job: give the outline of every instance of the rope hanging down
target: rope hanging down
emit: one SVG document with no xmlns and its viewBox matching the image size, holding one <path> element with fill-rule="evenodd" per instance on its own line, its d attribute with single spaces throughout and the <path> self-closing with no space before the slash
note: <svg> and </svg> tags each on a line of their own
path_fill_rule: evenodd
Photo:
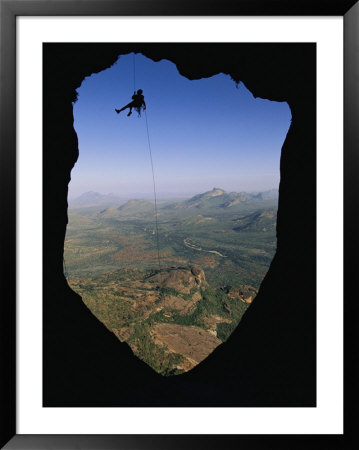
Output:
<svg viewBox="0 0 359 450">
<path fill-rule="evenodd" d="M 134 89 L 134 93 L 136 90 L 136 74 L 135 57 L 135 53 L 133 53 L 133 77 Z"/>
<path fill-rule="evenodd" d="M 152 154 L 148 125 L 147 114 L 146 109 L 145 112 L 146 126 L 147 134 L 147 138 L 148 142 L 149 150 L 151 165 L 153 184 L 154 197 L 155 211 L 155 218 L 156 232 L 157 254 L 159 269 L 161 270 L 160 252 L 159 247 L 159 243 L 158 222 L 158 218 L 157 201 L 156 188 L 154 170 Z"/>
<path fill-rule="evenodd" d="M 161 270 L 160 252 L 159 247 L 159 243 L 158 220 L 157 197 L 156 190 L 155 177 L 154 173 L 154 169 L 150 139 L 148 123 L 147 114 L 146 109 L 144 110 L 145 114 L 146 126 L 147 136 L 151 166 L 153 184 L 154 200 L 155 208 L 154 206 L 155 214 L 156 239 L 157 249 L 157 254 L 159 269 Z M 136 56 L 133 51 L 133 74 L 134 92 L 136 92 L 136 64 L 135 60 Z"/>
</svg>

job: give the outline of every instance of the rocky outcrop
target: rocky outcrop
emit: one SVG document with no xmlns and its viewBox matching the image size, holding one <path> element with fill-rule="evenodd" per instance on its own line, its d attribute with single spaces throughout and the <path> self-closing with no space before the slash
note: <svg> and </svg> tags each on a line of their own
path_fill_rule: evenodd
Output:
<svg viewBox="0 0 359 450">
<path fill-rule="evenodd" d="M 229 298 L 234 300 L 237 299 L 243 302 L 244 303 L 251 304 L 253 300 L 259 292 L 256 289 L 251 286 L 243 286 L 240 288 L 235 288 L 231 286 L 226 286 L 222 288 L 224 292 L 228 295 Z"/>
<path fill-rule="evenodd" d="M 179 292 L 185 294 L 189 294 L 192 289 L 207 285 L 206 284 L 205 275 L 203 270 L 198 266 L 194 266 L 190 268 L 180 267 L 176 267 L 168 269 L 163 270 L 149 277 L 148 281 L 162 287 L 174 289 Z"/>
</svg>

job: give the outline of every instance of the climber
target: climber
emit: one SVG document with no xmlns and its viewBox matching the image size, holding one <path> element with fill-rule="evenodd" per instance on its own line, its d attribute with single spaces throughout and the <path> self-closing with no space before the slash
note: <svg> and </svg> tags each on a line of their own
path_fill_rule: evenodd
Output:
<svg viewBox="0 0 359 450">
<path fill-rule="evenodd" d="M 116 113 L 118 114 L 122 111 L 128 108 L 130 109 L 129 113 L 126 115 L 129 116 L 132 114 L 132 108 L 135 108 L 138 113 L 139 117 L 141 114 L 141 108 L 146 109 L 146 104 L 144 98 L 142 89 L 138 89 L 140 90 L 135 91 L 132 97 L 132 102 L 131 102 L 125 106 L 120 109 L 115 109 Z"/>
</svg>

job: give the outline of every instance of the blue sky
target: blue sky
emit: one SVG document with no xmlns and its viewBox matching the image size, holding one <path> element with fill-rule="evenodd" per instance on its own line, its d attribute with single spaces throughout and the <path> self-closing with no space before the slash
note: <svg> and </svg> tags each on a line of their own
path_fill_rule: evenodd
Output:
<svg viewBox="0 0 359 450">
<path fill-rule="evenodd" d="M 138 118 L 135 110 L 131 117 L 127 117 L 127 110 L 118 115 L 113 111 L 129 102 L 133 93 L 135 77 L 136 89 L 143 89 L 147 107 L 147 116 L 158 196 L 201 193 L 217 187 L 230 191 L 261 191 L 278 187 L 280 152 L 290 124 L 291 114 L 288 104 L 254 98 L 241 82 L 238 88 L 228 75 L 220 74 L 210 78 L 192 81 L 181 76 L 173 63 L 166 60 L 156 63 L 140 54 L 134 56 L 130 54 L 121 57 L 111 68 L 86 78 L 78 90 L 78 100 L 74 105 L 74 125 L 78 135 L 80 156 L 72 172 L 69 188 L 69 197 L 74 198 L 87 191 L 96 191 L 104 194 L 111 193 L 126 197 L 150 196 L 153 192 L 151 165 L 147 137 L 145 116 Z"/>
</svg>

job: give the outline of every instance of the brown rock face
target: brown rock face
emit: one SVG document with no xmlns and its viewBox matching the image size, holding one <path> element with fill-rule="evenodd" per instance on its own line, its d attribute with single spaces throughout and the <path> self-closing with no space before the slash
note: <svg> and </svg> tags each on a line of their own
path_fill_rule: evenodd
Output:
<svg viewBox="0 0 359 450">
<path fill-rule="evenodd" d="M 198 266 L 193 266 L 191 269 L 191 273 L 194 275 L 196 283 L 200 286 L 202 283 L 206 283 L 204 271 Z"/>
<path fill-rule="evenodd" d="M 171 352 L 182 355 L 186 360 L 181 362 L 181 364 L 188 368 L 192 368 L 207 357 L 217 346 L 222 342 L 209 332 L 195 326 L 184 327 L 174 324 L 157 324 L 152 331 L 155 340 L 159 343 L 165 344 Z"/>
<path fill-rule="evenodd" d="M 227 294 L 229 298 L 234 300 L 238 299 L 243 302 L 248 304 L 252 303 L 258 292 L 256 289 L 251 286 L 247 286 L 245 285 L 240 288 L 240 289 L 229 286 L 224 287 L 223 289 Z"/>
<path fill-rule="evenodd" d="M 190 269 L 186 268 L 172 268 L 165 271 L 160 272 L 147 279 L 151 282 L 155 283 L 159 286 L 162 287 L 174 289 L 178 292 L 185 294 L 190 294 L 191 290 L 207 284 L 205 279 L 205 275 L 203 270 L 198 266 L 194 266 Z"/>
</svg>

